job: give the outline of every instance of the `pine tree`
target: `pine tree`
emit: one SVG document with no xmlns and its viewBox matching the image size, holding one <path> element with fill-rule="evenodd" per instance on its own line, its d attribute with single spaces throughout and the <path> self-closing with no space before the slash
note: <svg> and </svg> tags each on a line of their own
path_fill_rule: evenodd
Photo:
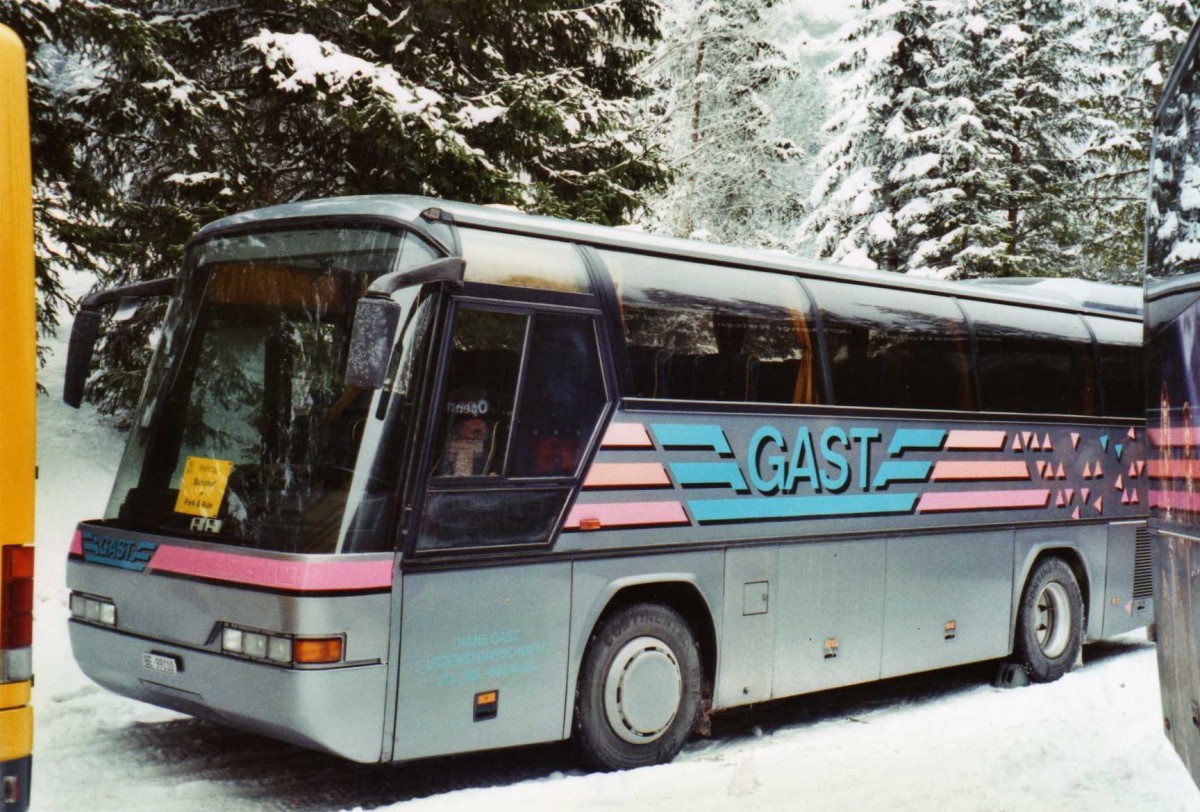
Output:
<svg viewBox="0 0 1200 812">
<path fill-rule="evenodd" d="M 415 4 L 394 0 L 314 2 L 188 0 L 112 3 L 62 0 L 63 19 L 25 30 L 36 63 L 60 47 L 68 59 L 95 64 L 89 83 L 57 89 L 46 106 L 34 110 L 38 132 L 66 131 L 74 140 L 62 143 L 69 167 L 44 189 L 65 189 L 79 207 L 87 233 L 70 235 L 72 249 L 87 254 L 109 283 L 163 276 L 177 271 L 185 241 L 200 225 L 230 212 L 297 199 L 361 193 L 419 193 L 469 201 L 512 203 L 529 210 L 607 223 L 622 222 L 664 178 L 662 164 L 630 119 L 631 101 L 644 90 L 632 70 L 657 32 L 654 0 L 601 0 L 587 5 L 539 0 L 491 4 L 462 0 Z M 155 313 L 138 317 L 131 330 L 111 334 L 99 351 L 102 371 L 92 382 L 89 395 L 110 411 L 124 410 L 136 396 Z"/>
<path fill-rule="evenodd" d="M 840 35 L 847 48 L 830 71 L 840 79 L 825 129 L 832 137 L 819 156 L 822 169 L 809 198 L 814 209 L 803 227 L 813 239 L 819 255 L 859 265 L 902 271 L 921 236 L 897 221 L 901 211 L 919 197 L 928 174 L 939 166 L 941 156 L 924 151 L 922 141 L 928 124 L 919 113 L 926 98 L 928 73 L 936 64 L 936 55 L 929 34 L 934 12 L 927 0 L 862 0 L 863 15 L 846 27 Z"/>
<path fill-rule="evenodd" d="M 675 173 L 668 192 L 650 206 L 649 227 L 683 237 L 694 237 L 730 244 L 780 246 L 804 207 L 798 190 L 805 185 L 817 143 L 812 121 L 819 116 L 824 97 L 814 71 L 788 50 L 790 32 L 779 23 L 793 19 L 799 10 L 794 3 L 756 0 L 680 0 L 666 7 L 662 23 L 663 37 L 642 71 L 656 89 L 646 105 L 651 122 L 663 134 L 664 152 Z"/>
</svg>

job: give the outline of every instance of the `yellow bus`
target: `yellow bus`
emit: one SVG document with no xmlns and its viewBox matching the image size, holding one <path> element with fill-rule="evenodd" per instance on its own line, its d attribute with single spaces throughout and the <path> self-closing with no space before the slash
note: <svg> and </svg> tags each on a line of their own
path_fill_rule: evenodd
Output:
<svg viewBox="0 0 1200 812">
<path fill-rule="evenodd" d="M 25 53 L 19 38 L 9 29 L 0 25 L 0 347 L 0 383 L 6 392 L 0 400 L 0 575 L 0 811 L 9 812 L 28 809 L 32 750 L 33 718 L 31 705 L 35 440 L 35 309 L 32 192 Z"/>
</svg>

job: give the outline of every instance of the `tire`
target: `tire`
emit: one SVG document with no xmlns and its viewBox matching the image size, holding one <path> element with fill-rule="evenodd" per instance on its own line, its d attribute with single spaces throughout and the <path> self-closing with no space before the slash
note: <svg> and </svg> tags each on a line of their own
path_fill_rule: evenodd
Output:
<svg viewBox="0 0 1200 812">
<path fill-rule="evenodd" d="M 1082 644 L 1083 604 L 1080 587 L 1071 567 L 1060 558 L 1050 557 L 1041 561 L 1029 575 L 1019 604 L 1015 646 L 1015 656 L 1033 682 L 1045 683 L 1055 681 L 1072 668 L 1078 658 Z"/>
<path fill-rule="evenodd" d="M 590 641 L 581 666 L 574 718 L 574 737 L 581 754 L 590 765 L 601 770 L 620 770 L 665 763 L 676 756 L 692 733 L 699 717 L 703 676 L 697 643 L 688 622 L 675 610 L 661 604 L 643 603 L 621 608 L 599 624 Z"/>
</svg>

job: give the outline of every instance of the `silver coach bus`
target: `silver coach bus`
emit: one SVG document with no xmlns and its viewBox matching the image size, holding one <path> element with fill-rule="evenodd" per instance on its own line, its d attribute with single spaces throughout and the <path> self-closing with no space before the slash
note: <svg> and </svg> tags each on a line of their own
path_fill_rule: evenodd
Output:
<svg viewBox="0 0 1200 812">
<path fill-rule="evenodd" d="M 307 201 L 214 222 L 192 240 L 180 276 L 91 295 L 75 321 L 65 400 L 78 405 L 105 306 L 162 294 L 172 298 L 105 518 L 81 523 L 70 547 L 71 642 L 80 667 L 101 686 L 131 697 L 369 763 L 573 738 L 591 764 L 612 770 L 669 761 L 715 710 L 964 663 L 1010 657 L 1035 681 L 1055 680 L 1077 662 L 1082 643 L 1145 625 L 1152 617 L 1145 529 L 1146 483 L 1139 291 L 1061 280 L 1022 285 L 937 283 L 411 196 Z"/>
</svg>

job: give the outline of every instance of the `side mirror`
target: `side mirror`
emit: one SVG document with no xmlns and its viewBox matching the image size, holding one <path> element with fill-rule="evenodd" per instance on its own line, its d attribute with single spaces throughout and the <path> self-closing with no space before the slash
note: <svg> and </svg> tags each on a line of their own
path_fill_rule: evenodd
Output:
<svg viewBox="0 0 1200 812">
<path fill-rule="evenodd" d="M 98 341 L 103 315 L 98 309 L 81 309 L 77 314 L 70 334 L 63 393 L 63 401 L 73 408 L 78 408 L 82 402 L 86 381 L 88 376 L 96 342 Z"/>
<path fill-rule="evenodd" d="M 376 279 L 367 290 L 356 307 L 345 377 L 347 385 L 369 390 L 381 389 L 385 384 L 392 352 L 409 306 L 392 297 L 407 287 L 411 292 L 416 286 L 432 283 L 462 284 L 465 264 L 461 258 L 452 257 L 436 261 L 417 268 L 390 273 Z"/>
<path fill-rule="evenodd" d="M 129 318 L 136 308 L 136 303 L 146 298 L 170 295 L 175 288 L 176 277 L 169 277 L 136 283 L 94 293 L 84 299 L 76 316 L 69 341 L 62 401 L 73 408 L 78 408 L 82 402 L 85 387 L 96 343 L 100 336 L 103 317 L 101 308 L 119 302 L 122 318 Z"/>
<path fill-rule="evenodd" d="M 381 389 L 384 384 L 392 349 L 395 343 L 404 307 L 390 298 L 364 298 L 359 301 L 356 308 L 345 378 L 348 385 L 367 390 Z"/>
</svg>

